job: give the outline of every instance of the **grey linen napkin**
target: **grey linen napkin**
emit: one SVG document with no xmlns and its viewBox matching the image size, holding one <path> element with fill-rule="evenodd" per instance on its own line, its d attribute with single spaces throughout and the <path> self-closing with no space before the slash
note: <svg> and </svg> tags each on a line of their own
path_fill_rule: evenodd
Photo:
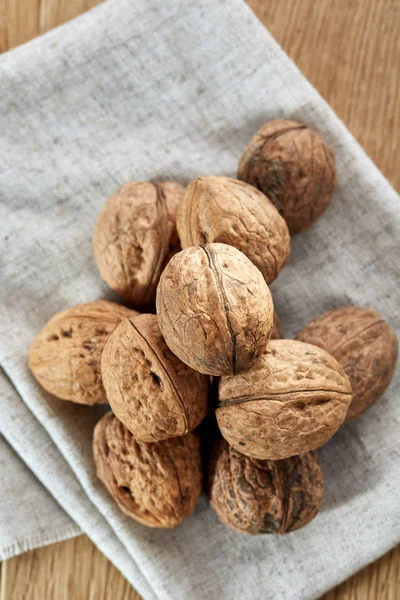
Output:
<svg viewBox="0 0 400 600">
<path fill-rule="evenodd" d="M 48 544 L 75 536 L 79 533 L 79 528 L 61 508 L 2 437 L 0 435 L 0 488 L 1 492 L 0 509 L 0 560 L 26 551 L 34 547 Z M 3 388 L 2 393 L 7 393 Z"/>
<path fill-rule="evenodd" d="M 313 316 L 330 308 L 348 304 L 371 305 L 400 330 L 399 197 L 328 106 L 313 89 L 241 0 L 188 0 L 169 3 L 159 0 L 113 0 L 55 31 L 0 58 L 0 222 L 1 316 L 0 360 L 9 390 L 1 396 L 0 432 L 72 519 L 90 536 L 146 599 L 310 599 L 318 596 L 400 542 L 399 381 L 397 377 L 383 399 L 358 421 L 343 428 L 320 452 L 326 479 L 325 508 L 308 527 L 283 537 L 241 535 L 222 526 L 203 497 L 193 515 L 173 532 L 147 529 L 123 516 L 96 479 L 91 452 L 91 432 L 103 409 L 80 406 L 50 398 L 37 385 L 27 370 L 27 350 L 34 336 L 53 313 L 74 303 L 113 297 L 101 281 L 92 258 L 91 237 L 94 220 L 106 197 L 128 179 L 175 179 L 184 184 L 201 174 L 235 174 L 238 158 L 251 135 L 265 120 L 282 117 L 303 121 L 321 133 L 336 153 L 339 185 L 331 207 L 310 231 L 293 238 L 291 260 L 272 287 L 277 308 L 289 338 Z M 1 513 L 16 512 L 28 523 L 33 516 L 15 494 L 13 503 L 0 497 Z"/>
</svg>

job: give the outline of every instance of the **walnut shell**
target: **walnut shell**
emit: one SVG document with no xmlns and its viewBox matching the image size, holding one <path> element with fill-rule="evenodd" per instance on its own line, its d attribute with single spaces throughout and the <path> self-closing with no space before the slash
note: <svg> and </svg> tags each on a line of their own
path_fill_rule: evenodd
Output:
<svg viewBox="0 0 400 600">
<path fill-rule="evenodd" d="M 221 378 L 219 388 L 219 406 L 215 412 L 222 435 L 234 448 L 253 458 L 279 460 L 315 449 L 326 443 L 344 421 L 352 396 L 350 382 L 341 367 L 331 355 L 317 347 L 294 340 L 271 340 L 258 363 L 252 370 L 238 375 Z"/>
<path fill-rule="evenodd" d="M 160 329 L 169 347 L 181 360 L 199 372 L 212 375 L 235 374 L 250 368 L 264 349 L 270 336 L 273 319 L 273 305 L 270 292 L 260 272 L 245 255 L 233 247 L 223 244 L 207 244 L 186 249 L 173 257 L 160 278 L 156 303 Z"/>
<path fill-rule="evenodd" d="M 101 276 L 113 290 L 137 307 L 145 307 L 154 303 L 157 286 L 161 272 L 172 254 L 180 249 L 176 228 L 176 214 L 179 203 L 185 190 L 179 184 L 172 182 L 131 182 L 126 184 L 117 192 L 107 200 L 96 221 L 93 239 L 94 256 Z"/>
<path fill-rule="evenodd" d="M 190 183 L 179 206 L 177 217 L 177 228 L 182 248 L 205 243 L 221 242 L 235 247 L 241 251 L 259 268 L 268 284 L 275 280 L 286 262 L 290 252 L 290 238 L 287 225 L 270 200 L 256 188 L 240 181 L 225 177 L 209 176 L 200 178 Z"/>
<path fill-rule="evenodd" d="M 193 511 L 202 491 L 202 470 L 199 438 L 196 433 L 189 433 L 184 436 L 151 443 L 141 442 L 135 439 L 129 430 L 110 412 L 101 419 L 95 427 L 93 441 L 93 451 L 97 474 L 120 508 L 126 515 L 149 527 L 165 528 L 172 529 L 181 524 Z"/>
<path fill-rule="evenodd" d="M 346 307 L 326 312 L 306 325 L 297 335 L 297 339 L 319 346 L 329 352 L 340 364 L 348 376 L 353 389 L 353 398 L 347 414 L 345 422 L 349 422 L 363 413 L 383 394 L 391 382 L 396 366 L 398 355 L 398 343 L 396 335 L 385 320 L 375 311 L 368 309 L 356 307 Z"/>
<path fill-rule="evenodd" d="M 239 163 L 238 178 L 260 189 L 274 204 L 286 222 L 291 234 L 299 233 L 308 229 L 326 209 L 329 204 L 336 185 L 335 156 L 319 135 L 304 125 L 295 121 L 275 120 L 264 124 L 256 133 L 246 148 Z"/>
<path fill-rule="evenodd" d="M 284 338 L 282 325 L 277 313 L 274 309 L 273 324 L 271 332 L 271 339 L 280 339 Z"/>
<path fill-rule="evenodd" d="M 317 514 L 322 504 L 323 496 L 323 474 L 316 451 L 277 461 L 252 459 L 232 448 L 224 439 L 216 443 L 211 457 L 208 473 L 208 492 L 210 503 L 223 523 L 241 532 L 251 534 L 283 534 L 300 528 L 309 523 Z"/>
<path fill-rule="evenodd" d="M 133 319 L 126 319 L 121 322 L 109 339 L 104 349 L 102 357 L 102 376 L 109 403 L 114 413 L 133 434 L 137 440 L 150 442 L 183 435 L 198 426 L 207 414 L 209 378 L 194 371 L 176 357 L 167 346 L 158 327 L 157 316 L 150 314 L 143 314 Z"/>
<path fill-rule="evenodd" d="M 100 361 L 103 348 L 108 338 L 123 318 L 138 316 L 137 312 L 112 302 L 99 300 L 94 302 L 79 304 L 58 313 L 52 317 L 36 337 L 31 345 L 29 355 L 29 368 L 36 379 L 46 391 L 59 398 L 83 404 L 108 403 L 102 383 Z"/>
</svg>

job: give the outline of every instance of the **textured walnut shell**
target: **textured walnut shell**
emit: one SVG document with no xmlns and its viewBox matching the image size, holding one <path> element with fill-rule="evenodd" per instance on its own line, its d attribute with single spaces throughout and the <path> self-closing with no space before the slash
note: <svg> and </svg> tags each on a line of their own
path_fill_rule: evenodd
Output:
<svg viewBox="0 0 400 600">
<path fill-rule="evenodd" d="M 315 449 L 326 443 L 344 421 L 352 396 L 350 382 L 341 367 L 332 356 L 320 348 L 294 340 L 271 340 L 258 363 L 252 370 L 239 375 L 221 378 L 219 388 L 219 406 L 215 413 L 223 437 L 239 451 L 254 458 L 278 460 Z"/>
<path fill-rule="evenodd" d="M 234 246 L 245 254 L 261 271 L 267 283 L 274 281 L 285 264 L 290 252 L 290 237 L 286 223 L 270 200 L 256 188 L 240 181 L 225 177 L 209 176 L 200 178 L 190 183 L 179 206 L 177 218 L 177 228 L 182 248 L 200 244 L 218 242 Z"/>
<path fill-rule="evenodd" d="M 160 279 L 156 303 L 160 329 L 169 347 L 182 361 L 201 373 L 216 375 L 239 373 L 251 367 L 264 349 L 270 336 L 273 319 L 273 305 L 270 292 L 260 272 L 245 255 L 233 247 L 223 244 L 207 244 L 186 249 L 172 257 Z"/>
<path fill-rule="evenodd" d="M 174 355 L 165 343 L 158 326 L 157 316 L 150 314 L 144 314 L 132 319 L 124 319 L 110 337 L 104 349 L 102 357 L 102 376 L 109 403 L 114 413 L 133 434 L 137 440 L 151 442 L 177 436 L 184 435 L 199 425 L 207 413 L 209 382 L 209 378 L 191 369 Z"/>
<path fill-rule="evenodd" d="M 102 350 L 109 336 L 124 318 L 137 316 L 137 312 L 111 302 L 99 300 L 94 302 L 76 305 L 60 312 L 51 318 L 32 343 L 29 354 L 29 368 L 36 379 L 46 391 L 59 398 L 83 404 L 108 403 L 102 383 L 100 362 Z"/>
<path fill-rule="evenodd" d="M 284 337 L 281 322 L 276 311 L 275 309 L 273 319 L 273 324 L 271 332 L 271 339 L 281 339 Z"/>
<path fill-rule="evenodd" d="M 245 150 L 239 163 L 238 178 L 260 189 L 274 204 L 288 225 L 290 233 L 294 234 L 307 230 L 325 210 L 329 204 L 336 185 L 335 159 L 333 153 L 320 136 L 306 126 L 294 121 L 276 120 L 264 124 L 256 133 Z"/>
<path fill-rule="evenodd" d="M 332 354 L 342 367 L 348 376 L 353 390 L 353 398 L 346 417 L 346 422 L 350 421 L 360 415 L 372 405 L 385 391 L 389 385 L 395 371 L 398 354 L 398 344 L 397 337 L 388 324 L 379 314 L 372 310 L 355 307 L 346 307 L 327 312 L 312 321 L 301 331 L 297 335 L 297 339 L 319 346 Z"/>
<path fill-rule="evenodd" d="M 124 185 L 121 189 L 108 199 L 98 217 L 95 226 L 93 240 L 94 255 L 101 276 L 113 290 L 137 307 L 145 307 L 154 303 L 156 290 L 161 272 L 172 254 L 180 249 L 176 228 L 176 214 L 179 203 L 185 190 L 179 184 L 172 182 L 131 182 Z"/>
<path fill-rule="evenodd" d="M 108 413 L 97 424 L 94 431 L 93 450 L 97 474 L 120 508 L 125 514 L 146 526 L 171 529 L 177 527 L 194 509 L 202 490 L 202 470 L 199 438 L 196 433 L 189 433 L 184 436 L 152 443 L 140 442 L 129 431 L 112 413 Z"/>
<path fill-rule="evenodd" d="M 223 523 L 244 533 L 253 534 L 283 534 L 300 528 L 309 523 L 319 511 L 323 498 L 323 475 L 316 451 L 277 461 L 252 459 L 232 448 L 224 439 L 216 443 L 211 457 L 208 474 L 208 492 L 210 503 Z"/>
</svg>

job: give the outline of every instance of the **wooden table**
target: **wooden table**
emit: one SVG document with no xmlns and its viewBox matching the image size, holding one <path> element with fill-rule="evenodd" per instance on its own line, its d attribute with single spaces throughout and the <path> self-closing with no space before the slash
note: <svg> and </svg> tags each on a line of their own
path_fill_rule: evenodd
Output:
<svg viewBox="0 0 400 600">
<path fill-rule="evenodd" d="M 400 103 L 398 98 L 400 90 L 400 0 L 271 0 L 248 0 L 249 4 L 289 55 L 335 110 L 395 188 L 400 191 Z M 139 600 L 139 596 L 119 573 L 84 535 L 75 539 L 29 552 L 1 564 L 0 600 Z M 0 51 L 4 51 L 28 40 L 74 17 L 97 4 L 101 0 L 0 0 Z M 326 595 L 323 600 L 400 600 L 400 546 Z"/>
</svg>

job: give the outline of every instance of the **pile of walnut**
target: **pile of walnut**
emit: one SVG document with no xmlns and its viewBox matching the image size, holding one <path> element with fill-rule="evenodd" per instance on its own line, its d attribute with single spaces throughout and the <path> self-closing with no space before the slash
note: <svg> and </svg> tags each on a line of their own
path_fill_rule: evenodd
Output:
<svg viewBox="0 0 400 600">
<path fill-rule="evenodd" d="M 205 486 L 211 504 L 222 522 L 244 533 L 288 533 L 308 523 L 318 512 L 323 498 L 323 476 L 316 452 L 345 423 L 359 416 L 383 394 L 392 378 L 397 358 L 397 339 L 387 322 L 373 310 L 355 307 L 338 308 L 318 317 L 299 332 L 295 341 L 283 338 L 268 285 L 276 279 L 289 256 L 291 235 L 307 230 L 329 205 L 336 183 L 334 156 L 323 140 L 306 126 L 292 121 L 270 121 L 253 136 L 240 161 L 237 179 L 208 175 L 191 182 L 186 189 L 173 182 L 130 182 L 108 199 L 97 220 L 93 237 L 94 255 L 102 278 L 134 308 L 100 300 L 72 307 L 55 315 L 37 336 L 30 349 L 29 363 L 32 373 L 46 391 L 60 398 L 83 404 L 109 403 L 112 410 L 96 424 L 93 445 L 97 474 L 124 513 L 148 527 L 176 528 L 194 509 L 203 488 L 203 466 L 206 471 Z"/>
</svg>

